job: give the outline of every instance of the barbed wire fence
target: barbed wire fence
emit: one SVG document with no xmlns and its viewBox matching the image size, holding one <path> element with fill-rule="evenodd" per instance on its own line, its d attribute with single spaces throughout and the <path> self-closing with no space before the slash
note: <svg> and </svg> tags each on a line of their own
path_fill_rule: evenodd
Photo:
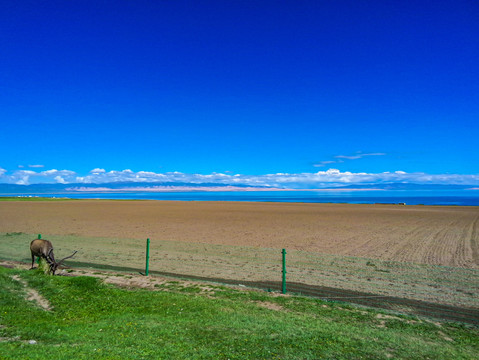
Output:
<svg viewBox="0 0 479 360">
<path fill-rule="evenodd" d="M 472 324 L 479 326 L 479 269 L 469 269 L 330 255 L 290 249 L 236 246 L 194 243 L 152 239 L 123 239 L 79 236 L 74 234 L 65 236 L 43 234 L 42 238 L 53 241 L 56 257 L 78 250 L 77 256 L 67 262 L 68 266 L 131 272 L 154 276 L 158 275 L 209 281 L 225 284 L 242 285 L 272 291 L 310 296 L 328 301 L 340 301 L 392 310 L 399 313 L 419 315 Z M 13 233 L 0 234 L 0 259 L 30 263 L 29 243 L 39 234 Z"/>
</svg>

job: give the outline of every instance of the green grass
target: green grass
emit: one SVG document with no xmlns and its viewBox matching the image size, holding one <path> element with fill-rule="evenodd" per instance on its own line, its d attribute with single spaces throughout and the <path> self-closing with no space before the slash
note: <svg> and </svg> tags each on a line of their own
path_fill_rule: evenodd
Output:
<svg viewBox="0 0 479 360">
<path fill-rule="evenodd" d="M 65 194 L 65 197 L 51 197 L 33 196 L 29 197 L 25 196 L 0 196 L 0 201 L 89 201 L 94 200 L 96 201 L 101 199 L 97 199 L 91 198 L 93 199 L 84 198 L 86 199 L 72 198 L 68 198 L 68 194 Z M 104 199 L 102 200 L 109 201 L 146 201 L 148 200 L 138 199 Z"/>
<path fill-rule="evenodd" d="M 30 197 L 18 196 L 0 196 L 0 201 L 69 201 L 74 200 L 76 199 L 64 198 L 48 197 L 34 196 Z"/>
<path fill-rule="evenodd" d="M 104 284 L 94 277 L 45 276 L 38 272 L 0 268 L 0 359 L 219 359 L 408 359 L 474 359 L 479 352 L 479 332 L 477 328 L 445 323 L 439 324 L 401 316 L 391 316 L 371 310 L 295 296 L 278 296 L 256 291 L 243 291 L 217 286 L 210 291 L 202 292 L 199 284 L 190 285 L 190 289 L 173 281 L 159 287 L 159 291 L 121 289 Z M 25 299 L 26 288 L 13 278 L 14 274 L 19 276 L 50 301 L 53 311 L 46 311 Z M 35 340 L 37 344 L 29 344 L 29 340 Z"/>
</svg>

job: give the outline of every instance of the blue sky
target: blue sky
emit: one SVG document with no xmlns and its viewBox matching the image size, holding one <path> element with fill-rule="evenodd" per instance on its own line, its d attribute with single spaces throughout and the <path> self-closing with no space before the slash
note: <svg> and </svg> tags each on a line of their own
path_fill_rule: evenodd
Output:
<svg viewBox="0 0 479 360">
<path fill-rule="evenodd" d="M 285 177 L 308 178 L 307 187 L 311 187 L 335 173 L 337 182 L 351 183 L 360 174 L 368 174 L 370 181 L 401 181 L 479 184 L 479 21 L 479 4 L 472 0 L 440 1 L 87 1 L 24 1 L 3 1 L 0 13 L 0 182 L 15 183 L 97 181 L 132 179 L 159 180 L 166 174 L 191 179 L 220 179 Z"/>
</svg>

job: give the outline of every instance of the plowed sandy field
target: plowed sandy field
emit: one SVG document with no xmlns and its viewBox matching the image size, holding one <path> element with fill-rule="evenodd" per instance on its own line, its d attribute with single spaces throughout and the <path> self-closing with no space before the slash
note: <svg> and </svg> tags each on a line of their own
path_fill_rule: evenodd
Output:
<svg viewBox="0 0 479 360">
<path fill-rule="evenodd" d="M 0 233 L 16 232 L 115 238 L 152 239 L 190 243 L 245 246 L 272 248 L 284 248 L 326 254 L 359 257 L 479 269 L 479 207 L 467 207 L 327 204 L 208 202 L 125 201 L 84 200 L 72 201 L 0 202 Z"/>
</svg>

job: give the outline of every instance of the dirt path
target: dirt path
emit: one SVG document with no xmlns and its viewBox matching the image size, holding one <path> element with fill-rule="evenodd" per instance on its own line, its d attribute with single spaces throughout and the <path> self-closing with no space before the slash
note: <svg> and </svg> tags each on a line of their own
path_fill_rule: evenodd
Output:
<svg viewBox="0 0 479 360">
<path fill-rule="evenodd" d="M 15 275 L 11 277 L 16 281 L 20 282 L 23 286 L 26 292 L 26 299 L 33 302 L 38 306 L 44 310 L 46 311 L 50 311 L 53 309 L 52 308 L 48 300 L 38 293 L 38 291 L 28 286 L 28 283 L 17 275 Z"/>
</svg>

